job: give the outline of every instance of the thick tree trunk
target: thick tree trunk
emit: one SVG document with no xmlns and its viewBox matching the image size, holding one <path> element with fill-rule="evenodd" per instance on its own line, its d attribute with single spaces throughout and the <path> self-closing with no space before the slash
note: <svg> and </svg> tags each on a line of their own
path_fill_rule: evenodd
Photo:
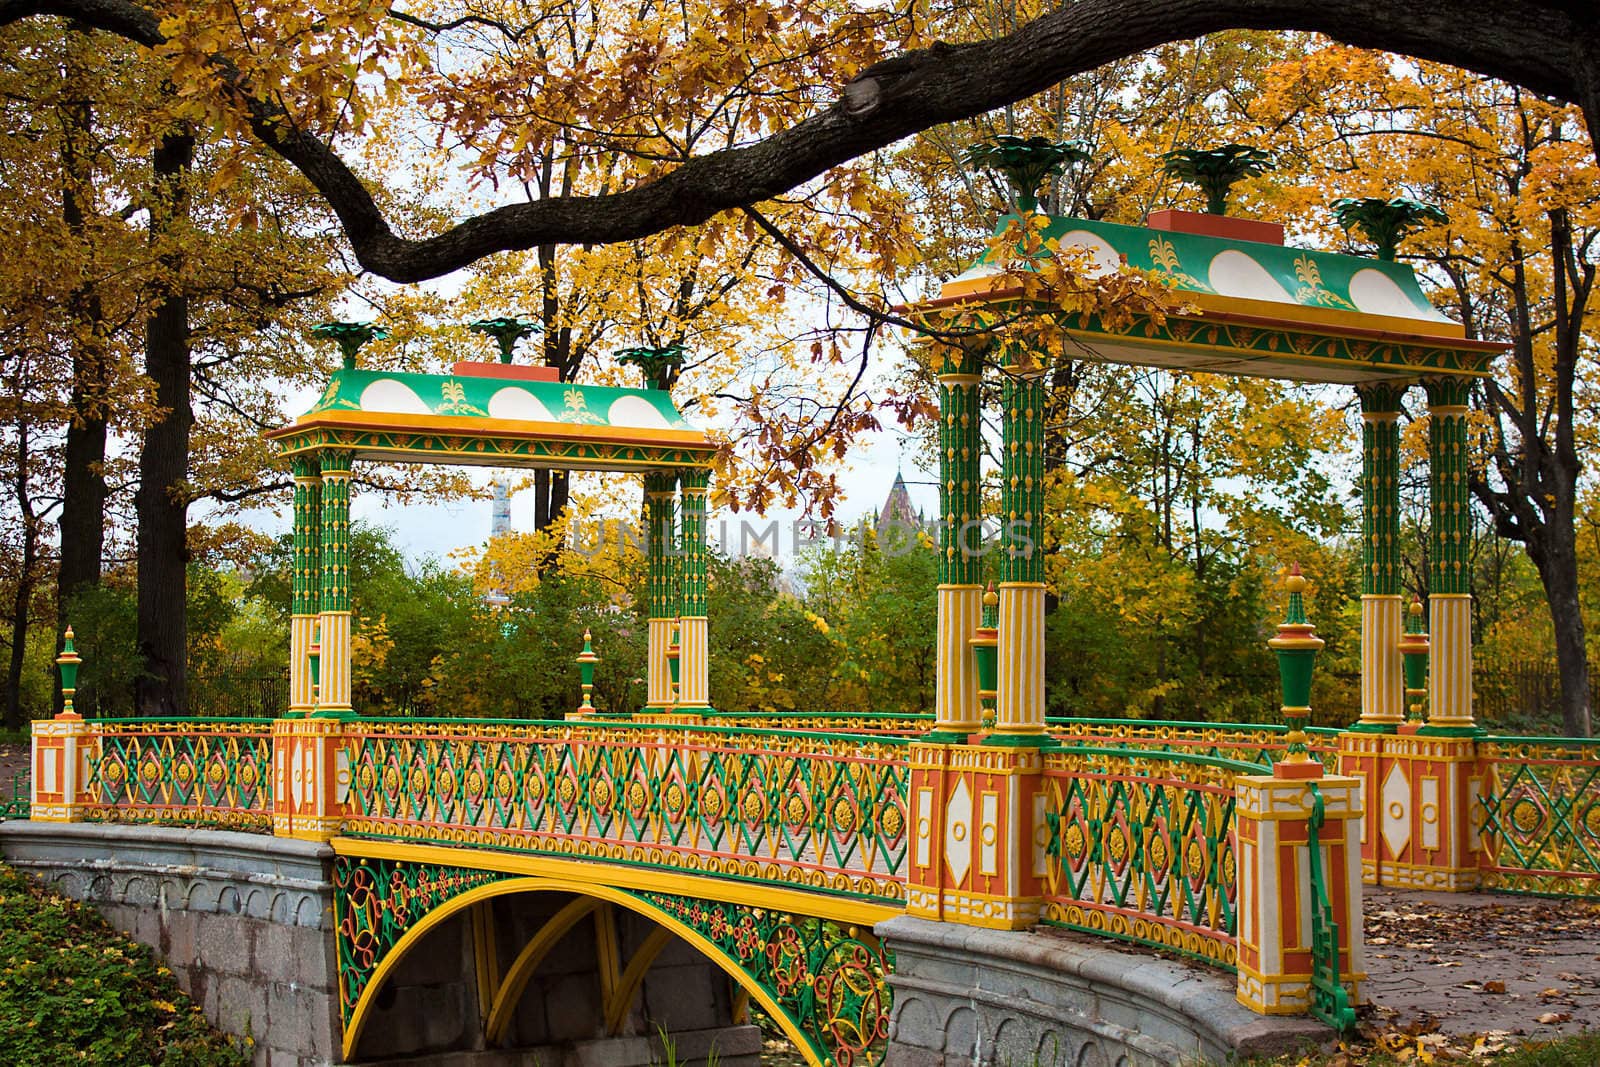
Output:
<svg viewBox="0 0 1600 1067">
<path fill-rule="evenodd" d="M 26 418 L 19 418 L 17 425 L 18 440 L 15 491 L 22 524 L 22 551 L 11 620 L 11 650 L 7 673 L 4 727 L 9 731 L 21 730 L 25 722 L 21 701 L 21 688 L 31 604 L 35 589 L 39 533 L 31 499 L 29 482 L 31 471 L 29 444 L 30 429 Z"/>
<path fill-rule="evenodd" d="M 1552 622 L 1560 681 L 1560 706 L 1564 736 L 1589 737 L 1591 728 L 1589 703 L 1590 685 L 1585 629 L 1578 592 L 1578 569 L 1574 529 L 1571 525 L 1546 527 L 1546 542 L 1559 541 L 1563 544 L 1546 544 L 1535 560 L 1545 593 Z"/>
<path fill-rule="evenodd" d="M 191 423 L 188 302 L 179 275 L 182 257 L 172 245 L 183 238 L 173 232 L 187 214 L 182 184 L 192 163 L 193 137 L 172 133 L 163 138 L 153 156 L 151 242 L 162 247 L 158 254 L 166 274 L 166 291 L 148 317 L 146 340 L 146 372 L 155 384 L 158 415 L 145 430 L 140 456 L 140 483 L 136 494 L 138 587 L 137 633 L 144 671 L 136 686 L 137 714 L 154 717 L 185 714 L 187 642 L 186 603 L 188 464 Z"/>
<path fill-rule="evenodd" d="M 83 281 L 68 297 L 68 320 L 74 328 L 69 420 L 65 439 L 57 599 L 57 641 L 69 623 L 74 596 L 99 584 L 105 533 L 105 510 L 108 493 L 103 467 L 106 458 L 109 373 L 101 298 L 91 282 Z M 63 183 L 62 190 L 62 218 L 68 232 L 81 244 L 87 242 L 86 221 L 93 202 L 92 140 L 93 112 L 89 99 L 69 96 L 61 106 Z M 69 34 L 64 75 L 70 89 L 84 75 L 90 35 L 75 26 Z M 82 684 L 76 703 L 83 708 L 95 708 L 91 685 Z"/>
</svg>

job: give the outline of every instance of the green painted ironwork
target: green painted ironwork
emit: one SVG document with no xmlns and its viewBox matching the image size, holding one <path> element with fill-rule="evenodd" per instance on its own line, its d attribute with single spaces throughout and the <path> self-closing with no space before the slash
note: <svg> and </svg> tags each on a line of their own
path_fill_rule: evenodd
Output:
<svg viewBox="0 0 1600 1067">
<path fill-rule="evenodd" d="M 775 1001 L 806 1038 L 814 1061 L 845 1067 L 881 1064 L 887 1041 L 893 994 L 887 979 L 893 971 L 893 954 L 870 932 L 809 916 L 654 892 L 635 895 L 705 937 L 730 958 Z"/>
<path fill-rule="evenodd" d="M 939 450 L 940 481 L 940 549 L 939 580 L 941 584 L 976 585 L 982 582 L 982 485 L 980 464 L 983 452 L 980 389 L 982 362 L 979 350 L 945 346 L 939 375 L 940 393 Z"/>
<path fill-rule="evenodd" d="M 1229 194 L 1233 185 L 1244 179 L 1261 175 L 1276 166 L 1275 158 L 1266 151 L 1247 145 L 1228 143 L 1212 149 L 1177 148 L 1163 154 L 1163 171 L 1166 175 L 1194 185 L 1206 196 L 1208 213 L 1226 215 Z"/>
<path fill-rule="evenodd" d="M 243 829 L 270 829 L 271 821 L 273 744 L 270 719 L 214 719 L 198 720 L 126 719 L 94 722 L 98 743 L 87 747 L 88 775 L 83 816 L 88 821 L 165 823 Z"/>
<path fill-rule="evenodd" d="M 1002 385 L 1001 544 L 1001 582 L 1006 583 L 1039 583 L 1044 581 L 1043 510 L 1044 476 L 1043 434 L 1045 410 L 1045 387 L 1042 374 L 1028 353 L 1016 353 L 1006 372 Z"/>
<path fill-rule="evenodd" d="M 355 1009 L 379 965 L 417 922 L 465 892 L 512 877 L 497 871 L 335 855 L 332 863 L 334 908 L 341 1016 L 345 1028 L 349 1026 Z"/>
<path fill-rule="evenodd" d="M 1600 739 L 1489 737 L 1479 743 L 1485 776 L 1478 804 L 1485 857 L 1482 870 L 1483 887 L 1500 891 L 1600 899 Z"/>
<path fill-rule="evenodd" d="M 904 739 L 843 734 L 626 723 L 487 723 L 480 720 L 366 721 L 355 724 L 349 836 L 428 841 L 444 836 L 456 843 L 667 869 L 698 870 L 725 877 L 892 903 L 904 901 L 909 775 Z"/>
<path fill-rule="evenodd" d="M 320 588 L 320 610 L 324 612 L 348 612 L 350 608 L 349 561 L 350 533 L 349 507 L 350 501 L 351 456 L 347 450 L 330 449 L 321 452 L 321 517 L 319 554 L 321 567 Z"/>
<path fill-rule="evenodd" d="M 1363 557 L 1361 592 L 1365 595 L 1400 595 L 1402 577 L 1399 491 L 1400 457 L 1399 415 L 1406 383 L 1377 383 L 1356 387 L 1363 414 L 1363 443 L 1360 489 L 1362 499 Z"/>
<path fill-rule="evenodd" d="M 1175 951 L 1232 970 L 1237 960 L 1238 869 L 1236 852 L 1234 776 L 1262 772 L 1255 763 L 1115 746 L 1069 746 L 1045 751 L 1044 765 L 1047 868 L 1043 921 Z"/>
<path fill-rule="evenodd" d="M 1287 755 L 1289 727 L 1282 724 L 1241 724 L 1180 721 L 1051 717 L 1046 721 L 1050 733 L 1059 743 L 1083 746 L 1118 746 L 1147 752 L 1215 758 L 1256 765 L 1255 774 Z M 1342 730 L 1329 727 L 1307 727 L 1309 754 L 1323 764 L 1329 774 L 1338 772 L 1338 737 Z"/>
<path fill-rule="evenodd" d="M 687 617 L 704 617 L 707 613 L 706 491 L 709 479 L 709 470 L 698 468 L 683 471 L 680 475 L 681 489 L 681 542 L 679 552 L 680 576 L 680 615 Z"/>
<path fill-rule="evenodd" d="M 1431 377 L 1424 380 L 1430 411 L 1430 584 L 1430 594 L 1470 594 L 1471 513 L 1467 413 L 1471 382 L 1457 378 Z"/>
<path fill-rule="evenodd" d="M 881 1063 L 888 1032 L 892 995 L 888 982 L 894 957 L 871 933 L 810 916 L 659 892 L 627 892 L 647 918 L 664 917 L 696 932 L 723 953 L 751 983 L 762 989 L 806 1038 L 813 1061 L 843 1067 Z M 339 855 L 332 861 L 341 1015 L 346 1027 L 380 967 L 404 936 L 424 918 L 469 891 L 513 879 L 515 875 L 464 867 Z"/>
<path fill-rule="evenodd" d="M 1037 208 L 1039 187 L 1048 179 L 1063 172 L 1069 164 L 1089 161 L 1092 157 L 1086 143 L 1078 140 L 1055 141 L 1039 136 L 1025 138 L 1014 135 L 999 135 L 986 142 L 971 146 L 966 153 L 966 160 L 970 165 L 999 171 L 1012 189 L 1018 211 L 1031 212 Z"/>
<path fill-rule="evenodd" d="M 313 336 L 334 341 L 340 348 L 344 370 L 355 370 L 358 350 L 367 342 L 374 339 L 382 339 L 388 336 L 388 330 L 369 322 L 335 321 L 320 324 L 312 328 L 311 332 Z"/>
<path fill-rule="evenodd" d="M 496 342 L 500 363 L 505 364 L 512 363 L 515 347 L 518 341 L 524 336 L 542 331 L 542 326 L 536 321 L 519 316 L 505 316 L 474 321 L 467 326 L 469 330 L 489 337 Z"/>
<path fill-rule="evenodd" d="M 670 388 L 676 374 L 685 363 L 685 351 L 683 345 L 675 343 L 662 346 L 642 346 L 625 349 L 615 353 L 620 364 L 636 366 L 641 370 L 643 387 L 647 389 L 666 390 Z"/>
<path fill-rule="evenodd" d="M 1303 595 L 1307 583 L 1296 565 L 1285 583 L 1289 594 L 1286 619 L 1277 629 L 1276 635 L 1267 642 L 1276 657 L 1279 673 L 1283 716 L 1288 727 L 1285 762 L 1292 764 L 1309 763 L 1309 738 L 1305 731 L 1310 715 L 1309 701 L 1316 655 L 1324 646 L 1324 640 L 1316 637 L 1305 613 Z"/>
<path fill-rule="evenodd" d="M 1307 822 L 1312 931 L 1312 974 L 1310 1008 L 1312 1014 L 1342 1033 L 1355 1027 L 1356 1016 L 1341 978 L 1340 943 L 1339 925 L 1334 918 L 1324 871 L 1320 835 L 1325 819 L 1325 802 L 1317 784 L 1309 784 L 1312 808 Z"/>
<path fill-rule="evenodd" d="M 293 525 L 294 547 L 291 612 L 295 615 L 307 616 L 319 614 L 321 607 L 321 518 L 322 497 L 320 461 L 313 453 L 291 457 L 291 469 L 295 481 L 293 499 Z"/>
<path fill-rule="evenodd" d="M 678 615 L 676 562 L 677 542 L 675 496 L 677 475 L 669 472 L 647 472 L 644 477 L 648 528 L 647 557 L 647 610 L 649 619 L 672 619 Z"/>
<path fill-rule="evenodd" d="M 1382 198 L 1346 198 L 1335 199 L 1331 204 L 1338 224 L 1346 230 L 1358 229 L 1375 244 L 1378 258 L 1387 261 L 1394 260 L 1399 242 L 1409 235 L 1419 231 L 1429 224 L 1442 225 L 1449 221 L 1447 214 L 1439 207 L 1406 197 Z"/>
<path fill-rule="evenodd" d="M 31 792 L 29 775 L 25 773 L 14 774 L 11 784 L 9 798 L 0 797 L 0 821 L 11 819 L 28 819 L 31 814 Z"/>
</svg>

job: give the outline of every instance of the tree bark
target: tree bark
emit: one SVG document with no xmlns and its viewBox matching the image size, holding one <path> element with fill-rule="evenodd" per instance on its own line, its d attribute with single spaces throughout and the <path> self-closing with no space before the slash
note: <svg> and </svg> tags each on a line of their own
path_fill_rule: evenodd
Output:
<svg viewBox="0 0 1600 1067">
<path fill-rule="evenodd" d="M 187 297 L 182 280 L 181 226 L 188 212 L 183 184 L 192 163 L 194 139 L 183 132 L 165 135 L 153 154 L 150 240 L 165 275 L 160 296 L 148 319 L 145 344 L 146 372 L 155 384 L 158 413 L 144 431 L 140 455 L 140 482 L 135 498 L 137 521 L 137 641 L 144 669 L 135 686 L 137 714 L 154 718 L 185 714 L 187 639 L 186 610 L 187 524 L 189 439 L 192 420 L 190 397 L 190 340 Z"/>
<path fill-rule="evenodd" d="M 16 426 L 18 438 L 15 492 L 22 524 L 22 551 L 11 620 L 11 649 L 7 673 L 4 727 L 9 731 L 20 731 L 25 723 L 21 700 L 21 687 L 32 600 L 37 583 L 38 547 L 39 539 L 38 518 L 33 509 L 30 488 L 31 467 L 29 422 L 25 415 L 19 415 Z"/>
<path fill-rule="evenodd" d="M 67 299 L 68 320 L 76 334 L 71 338 L 72 366 L 69 419 L 65 435 L 62 508 L 60 518 L 60 560 L 57 582 L 57 642 L 69 623 L 74 596 L 99 584 L 104 543 L 107 488 L 103 468 L 106 456 L 109 371 L 102 301 L 93 283 L 85 278 L 72 290 Z M 83 84 L 88 60 L 89 34 L 76 24 L 68 35 L 63 75 L 70 90 L 60 108 L 62 171 L 62 220 L 82 251 L 91 240 L 86 224 L 93 204 L 93 107 L 87 96 L 72 95 L 70 87 Z M 81 685 L 76 703 L 85 708 L 95 707 L 91 685 Z"/>
<path fill-rule="evenodd" d="M 396 282 L 414 282 L 440 276 L 498 251 L 531 249 L 546 243 L 608 243 L 635 239 L 778 196 L 835 166 L 934 125 L 965 119 L 1034 95 L 1071 76 L 1158 45 L 1228 29 L 1312 30 L 1356 46 L 1383 49 L 1475 70 L 1582 106 L 1592 134 L 1600 128 L 1600 25 L 1591 0 L 1429 0 L 1341 0 L 1077 0 L 995 40 L 952 46 L 941 43 L 895 56 L 856 75 L 832 106 L 750 145 L 694 157 L 666 175 L 629 189 L 593 196 L 563 196 L 501 207 L 470 218 L 433 237 L 416 240 L 398 237 L 367 188 L 329 146 L 334 139 L 302 126 L 271 101 L 252 96 L 243 76 L 220 54 L 210 63 L 224 90 L 241 101 L 256 137 L 304 173 L 336 212 L 363 267 Z M 76 18 L 150 48 L 164 43 L 159 17 L 133 0 L 0 0 L 0 25 L 43 14 Z"/>
</svg>

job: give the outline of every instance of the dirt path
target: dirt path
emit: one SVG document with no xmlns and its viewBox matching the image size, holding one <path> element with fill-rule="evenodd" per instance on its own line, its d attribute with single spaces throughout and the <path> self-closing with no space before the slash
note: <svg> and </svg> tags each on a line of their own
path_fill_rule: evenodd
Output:
<svg viewBox="0 0 1600 1067">
<path fill-rule="evenodd" d="M 1496 1033 L 1518 1037 L 1554 1037 L 1600 1026 L 1600 902 L 1548 900 L 1504 894 L 1408 892 L 1367 887 L 1364 897 L 1365 928 L 1370 978 L 1367 993 L 1375 1005 L 1372 1024 L 1420 1033 L 1436 1030 L 1449 1035 Z"/>
<path fill-rule="evenodd" d="M 28 745 L 20 744 L 0 743 L 0 801 L 9 801 L 12 797 L 14 780 L 24 796 L 27 791 L 30 750 Z"/>
</svg>

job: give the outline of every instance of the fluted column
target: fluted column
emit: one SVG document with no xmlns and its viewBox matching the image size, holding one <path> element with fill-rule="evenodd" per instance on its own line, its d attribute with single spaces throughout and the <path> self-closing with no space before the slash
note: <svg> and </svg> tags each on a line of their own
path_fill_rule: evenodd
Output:
<svg viewBox="0 0 1600 1067">
<path fill-rule="evenodd" d="M 681 532 L 680 563 L 681 569 L 679 635 L 680 654 L 678 712 L 709 711 L 708 672 L 708 649 L 706 519 L 708 471 L 701 468 L 687 470 L 681 473 Z"/>
<path fill-rule="evenodd" d="M 668 656 L 672 630 L 678 613 L 676 591 L 676 523 L 675 518 L 676 474 L 668 472 L 652 472 L 645 475 L 646 512 L 648 525 L 647 548 L 648 608 L 647 708 L 664 712 L 674 703 Z"/>
<path fill-rule="evenodd" d="M 350 523 L 349 519 L 351 455 L 348 450 L 331 449 L 321 452 L 320 611 L 320 697 L 317 710 L 346 711 L 351 709 L 351 620 L 349 574 Z"/>
<path fill-rule="evenodd" d="M 1362 409 L 1363 429 L 1361 482 L 1363 533 L 1363 564 L 1361 584 L 1361 711 L 1359 726 L 1369 729 L 1391 729 L 1404 720 L 1404 678 L 1400 645 L 1403 634 L 1404 611 L 1401 584 L 1399 473 L 1399 412 L 1407 384 L 1378 383 L 1356 387 Z"/>
<path fill-rule="evenodd" d="M 1452 729 L 1473 727 L 1470 569 L 1471 523 L 1468 478 L 1467 406 L 1471 383 L 1468 379 L 1442 377 L 1425 379 L 1430 415 L 1430 565 L 1429 620 L 1431 647 L 1428 726 Z"/>
<path fill-rule="evenodd" d="M 982 601 L 981 402 L 981 359 L 979 353 L 948 345 L 945 349 L 939 378 L 940 392 L 939 457 L 940 483 L 940 553 L 937 604 L 936 733 L 966 736 L 982 728 L 976 655 L 971 643 L 981 622 Z"/>
<path fill-rule="evenodd" d="M 321 599 L 321 489 L 320 466 L 315 455 L 292 456 L 291 463 L 294 484 L 293 509 L 293 547 L 290 658 L 289 713 L 304 714 L 315 708 L 315 697 L 308 657 L 317 623 Z"/>
<path fill-rule="evenodd" d="M 1007 366 L 1002 391 L 1001 581 L 999 585 L 999 621 L 995 743 L 1026 744 L 1044 740 L 1044 604 L 1045 596 L 1043 542 L 1043 426 L 1045 394 L 1042 369 L 1026 351 L 1017 351 Z"/>
</svg>

